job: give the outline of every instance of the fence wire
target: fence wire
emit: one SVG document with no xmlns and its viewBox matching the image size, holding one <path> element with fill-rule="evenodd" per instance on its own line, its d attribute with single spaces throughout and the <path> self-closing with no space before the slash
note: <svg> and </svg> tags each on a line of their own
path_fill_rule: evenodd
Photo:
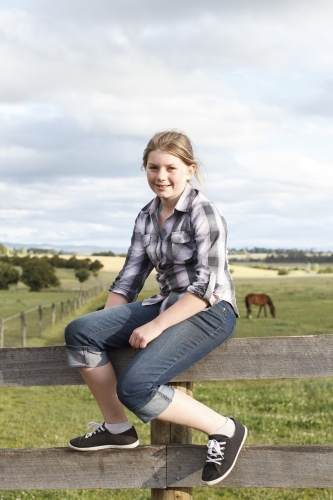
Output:
<svg viewBox="0 0 333 500">
<path fill-rule="evenodd" d="M 101 285 L 88 290 L 80 292 L 80 294 L 68 299 L 58 301 L 48 304 L 42 304 L 29 310 L 23 311 L 7 318 L 0 318 L 0 348 L 5 347 L 25 347 L 28 338 L 43 337 L 44 332 L 52 330 L 55 325 L 63 320 L 85 304 L 90 299 L 105 289 L 104 285 Z"/>
</svg>

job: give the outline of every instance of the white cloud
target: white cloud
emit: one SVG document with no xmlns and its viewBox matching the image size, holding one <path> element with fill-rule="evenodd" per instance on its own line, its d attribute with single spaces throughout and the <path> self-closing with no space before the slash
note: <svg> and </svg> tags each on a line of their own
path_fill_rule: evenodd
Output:
<svg viewBox="0 0 333 500">
<path fill-rule="evenodd" d="M 283 151 L 268 150 L 259 152 L 235 155 L 239 162 L 250 174 L 254 178 L 263 182 L 272 181 L 277 181 L 281 182 L 295 190 L 300 187 L 305 187 L 311 190 L 312 195 L 314 190 L 320 191 L 323 199 L 327 194 L 333 190 L 333 176 L 327 174 L 333 170 L 333 160 L 330 162 L 322 162 L 308 156 L 302 151 L 287 150 Z"/>
<path fill-rule="evenodd" d="M 2 75 L 0 86 L 0 175 L 4 184 L 0 186 L 0 206 L 2 221 L 0 240 L 35 243 L 42 242 L 111 242 L 118 241 L 120 246 L 127 246 L 135 214 L 151 197 L 140 169 L 142 152 L 149 137 L 158 129 L 181 128 L 191 137 L 208 171 L 207 193 L 226 215 L 229 222 L 231 240 L 241 246 L 268 245 L 275 240 L 277 246 L 330 246 L 326 230 L 333 225 L 330 218 L 332 179 L 325 173 L 332 170 L 332 106 L 333 32 L 331 26 L 333 4 L 328 0 L 282 0 L 278 2 L 264 2 L 260 0 L 224 0 L 155 2 L 151 0 L 95 0 L 47 0 L 3 1 L 0 11 L 0 47 Z"/>
</svg>

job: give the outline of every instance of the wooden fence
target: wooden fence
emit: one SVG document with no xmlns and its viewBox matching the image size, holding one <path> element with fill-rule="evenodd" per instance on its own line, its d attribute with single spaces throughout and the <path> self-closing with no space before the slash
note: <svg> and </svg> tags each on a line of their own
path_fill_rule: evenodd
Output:
<svg viewBox="0 0 333 500">
<path fill-rule="evenodd" d="M 188 500 L 192 498 L 191 487 L 201 487 L 201 471 L 206 457 L 206 446 L 192 445 L 190 430 L 184 427 L 154 420 L 151 425 L 151 445 L 129 450 L 106 450 L 90 453 L 79 453 L 67 448 L 35 449 L 0 449 L 0 490 L 52 489 L 135 488 L 151 488 L 152 500 Z M 174 379 L 171 384 L 191 394 L 192 382 L 214 380 L 247 380 L 291 378 L 333 377 L 333 335 L 318 335 L 316 336 L 248 338 L 232 339 Z M 258 445 L 244 446 L 234 469 L 230 475 L 215 487 L 333 488 L 333 444 L 327 445 Z M 6 348 L 0 350 L 0 386 L 10 386 L 78 385 L 84 383 L 77 371 L 67 367 L 65 347 L 42 347 L 38 348 Z M 121 372 L 137 353 L 131 348 L 109 354 L 117 373 Z"/>
<path fill-rule="evenodd" d="M 72 313 L 84 306 L 88 300 L 98 294 L 102 291 L 108 289 L 108 286 L 100 284 L 89 289 L 81 291 L 73 297 L 66 300 L 61 300 L 48 304 L 39 305 L 28 310 L 20 312 L 7 318 L 0 317 L 0 348 L 3 348 L 5 343 L 5 332 L 8 339 L 7 345 L 15 345 L 19 344 L 23 347 L 26 347 L 28 325 L 30 331 L 37 332 L 39 337 L 43 337 L 43 331 L 49 328 L 52 329 L 57 321 L 62 321 Z M 16 322 L 10 327 L 8 326 L 9 322 L 13 323 L 16 319 Z"/>
</svg>

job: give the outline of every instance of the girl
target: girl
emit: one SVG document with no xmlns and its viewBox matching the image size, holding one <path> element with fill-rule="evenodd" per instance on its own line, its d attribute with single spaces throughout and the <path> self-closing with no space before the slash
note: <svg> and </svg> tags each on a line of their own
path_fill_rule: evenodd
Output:
<svg viewBox="0 0 333 500">
<path fill-rule="evenodd" d="M 78 451 L 92 451 L 107 448 L 132 448 L 140 444 L 136 432 L 126 417 L 123 405 L 138 416 L 145 423 L 155 418 L 194 428 L 209 435 L 207 459 L 201 478 L 205 484 L 214 485 L 228 475 L 234 466 L 247 434 L 247 428 L 236 420 L 219 414 L 184 393 L 165 385 L 170 381 L 232 336 L 238 315 L 233 282 L 229 271 L 226 253 L 226 223 L 212 203 L 189 183 L 193 174 L 199 181 L 199 166 L 193 155 L 192 145 L 188 137 L 177 131 L 167 131 L 155 134 L 148 144 L 143 155 L 143 164 L 149 185 L 156 197 L 141 210 L 136 220 L 130 247 L 123 268 L 112 285 L 104 310 L 89 314 L 75 320 L 66 327 L 65 336 L 69 365 L 78 369 L 100 407 L 104 420 L 94 431 L 71 440 L 69 446 Z M 129 346 L 141 350 L 117 380 L 106 351 Z M 135 302 L 148 276 L 155 267 L 159 288 L 158 294 L 141 302 Z"/>
</svg>

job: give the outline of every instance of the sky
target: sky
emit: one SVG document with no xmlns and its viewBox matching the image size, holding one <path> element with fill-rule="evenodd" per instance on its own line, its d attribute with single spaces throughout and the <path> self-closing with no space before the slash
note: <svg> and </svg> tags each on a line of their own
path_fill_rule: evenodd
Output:
<svg viewBox="0 0 333 500">
<path fill-rule="evenodd" d="M 204 171 L 203 192 L 218 208 L 228 222 L 228 248 L 258 247 L 332 250 L 333 220 L 333 2 L 329 0 L 175 0 L 34 0 L 0 0 L 0 242 L 37 246 L 49 245 L 54 247 L 83 246 L 124 251 L 129 245 L 134 222 L 139 211 L 153 196 L 141 167 L 143 150 L 155 131 L 180 129 L 191 138 Z"/>
</svg>

